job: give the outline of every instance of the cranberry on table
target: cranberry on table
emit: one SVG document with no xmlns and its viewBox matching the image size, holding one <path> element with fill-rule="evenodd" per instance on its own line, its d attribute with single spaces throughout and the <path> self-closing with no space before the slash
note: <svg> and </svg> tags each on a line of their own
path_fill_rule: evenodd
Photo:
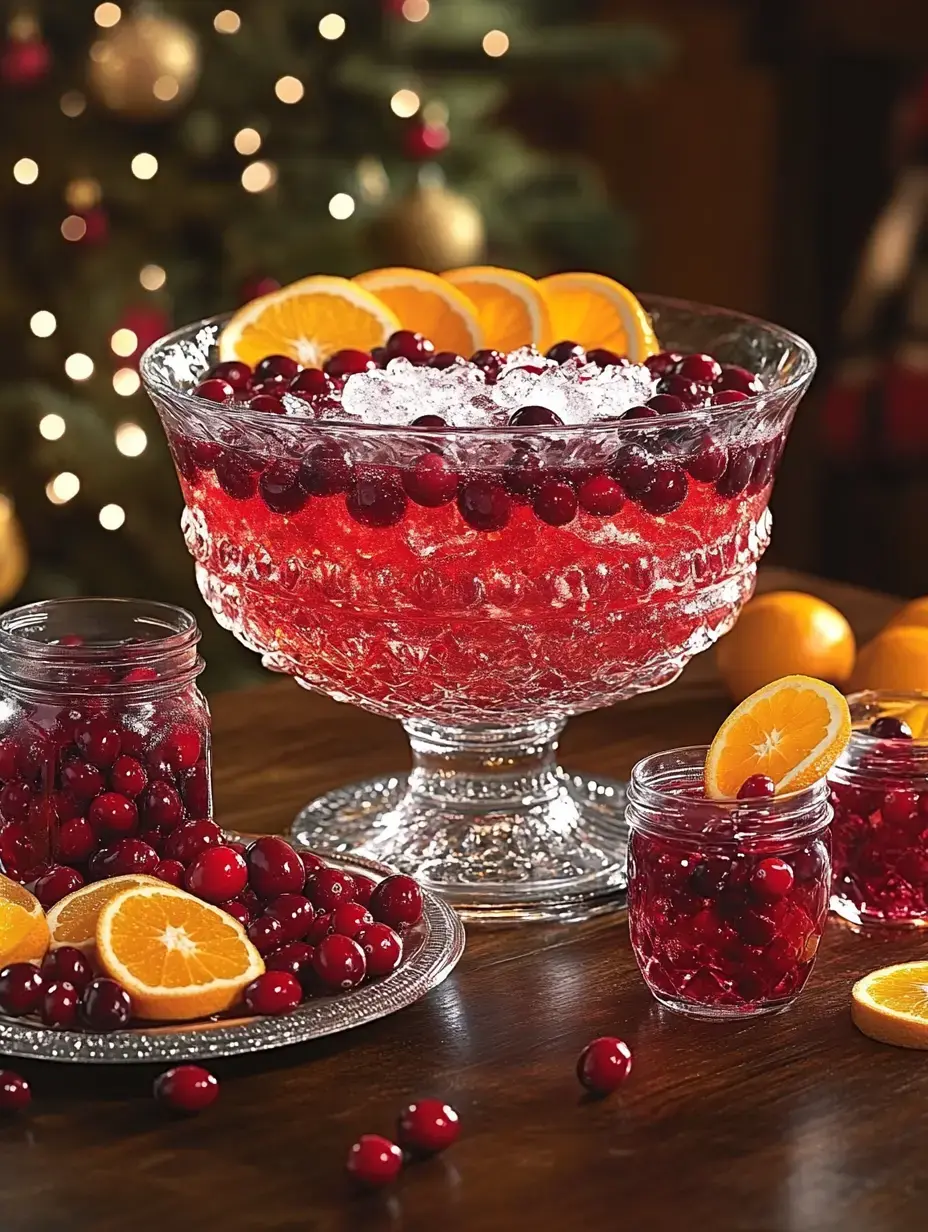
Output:
<svg viewBox="0 0 928 1232">
<path fill-rule="evenodd" d="M 323 938 L 331 933 L 332 913 L 318 910 L 306 933 L 304 940 L 315 947 Z"/>
<path fill-rule="evenodd" d="M 769 857 L 760 861 L 755 868 L 750 880 L 750 889 L 758 896 L 765 899 L 776 899 L 785 897 L 793 889 L 794 879 L 793 870 L 787 862 L 777 857 Z"/>
<path fill-rule="evenodd" d="M 525 427 L 562 425 L 563 421 L 557 413 L 548 407 L 533 405 L 528 405 L 520 408 L 510 416 L 509 422 L 511 426 Z"/>
<path fill-rule="evenodd" d="M 242 361 L 234 360 L 219 362 L 211 368 L 208 374 L 210 378 L 224 381 L 236 392 L 240 392 L 249 388 L 252 380 L 252 370 L 250 366 Z"/>
<path fill-rule="evenodd" d="M 552 345 L 546 353 L 546 357 L 560 364 L 565 363 L 569 360 L 576 359 L 582 362 L 586 360 L 587 356 L 585 348 L 578 343 L 568 340 L 563 340 Z"/>
<path fill-rule="evenodd" d="M 93 869 L 95 875 L 104 878 L 134 874 L 145 875 L 153 875 L 160 862 L 158 852 L 150 845 L 137 838 L 124 838 L 98 852 L 94 858 Z"/>
<path fill-rule="evenodd" d="M 422 1099 L 412 1103 L 400 1114 L 397 1124 L 397 1141 L 402 1148 L 421 1154 L 433 1154 L 444 1150 L 453 1144 L 460 1135 L 460 1121 L 457 1112 L 448 1104 L 438 1099 Z"/>
<path fill-rule="evenodd" d="M 283 378 L 288 382 L 296 375 L 300 368 L 299 363 L 290 356 L 278 354 L 273 354 L 264 357 L 255 366 L 253 377 L 253 383 L 258 384 L 274 378 Z"/>
<path fill-rule="evenodd" d="M 533 509 L 536 516 L 548 525 L 557 526 L 567 525 L 575 517 L 578 506 L 578 497 L 571 485 L 560 481 L 549 481 L 542 484 L 533 502 Z"/>
<path fill-rule="evenodd" d="M 190 864 L 207 848 L 221 845 L 223 841 L 223 833 L 221 827 L 211 819 L 193 819 L 182 823 L 170 832 L 165 842 L 164 849 L 165 858 L 178 860 L 186 866 Z"/>
<path fill-rule="evenodd" d="M 45 982 L 38 968 L 31 963 L 14 963 L 0 970 L 0 1010 L 11 1016 L 19 1016 L 31 1014 L 38 1008 L 45 990 Z"/>
<path fill-rule="evenodd" d="M 73 1028 L 78 1020 L 81 1001 L 81 992 L 71 983 L 64 981 L 57 981 L 47 985 L 40 1007 L 40 1016 L 44 1025 L 58 1029 L 68 1030 Z"/>
<path fill-rule="evenodd" d="M 142 817 L 147 824 L 162 827 L 172 831 L 184 819 L 184 804 L 179 792 L 172 784 L 161 779 L 151 783 L 139 800 Z"/>
<path fill-rule="evenodd" d="M 317 870 L 307 882 L 305 892 L 317 910 L 328 912 L 333 910 L 340 903 L 353 901 L 355 890 L 354 878 L 340 869 L 328 866 Z"/>
<path fill-rule="evenodd" d="M 406 329 L 402 329 L 395 332 L 388 338 L 385 348 L 387 359 L 404 358 L 415 364 L 423 364 L 430 360 L 434 353 L 434 345 L 430 340 L 420 333 Z"/>
<path fill-rule="evenodd" d="M 224 403 L 231 400 L 235 396 L 235 391 L 230 383 L 221 379 L 209 378 L 194 386 L 193 395 L 218 403 Z"/>
<path fill-rule="evenodd" d="M 366 927 L 374 923 L 373 917 L 368 909 L 359 903 L 355 902 L 341 902 L 331 911 L 331 931 L 336 934 L 354 938 Z"/>
<path fill-rule="evenodd" d="M 714 384 L 722 377 L 722 368 L 718 361 L 708 354 L 695 353 L 684 356 L 676 366 L 676 373 L 687 379 L 703 384 Z"/>
<path fill-rule="evenodd" d="M 602 1037 L 594 1040 L 583 1049 L 577 1064 L 577 1075 L 580 1082 L 588 1091 L 598 1095 L 605 1095 L 617 1089 L 627 1078 L 632 1068 L 632 1054 L 627 1044 L 621 1039 L 614 1037 Z"/>
<path fill-rule="evenodd" d="M 904 720 L 894 716 L 880 716 L 872 722 L 868 730 L 869 734 L 876 737 L 886 739 L 912 739 L 912 730 Z"/>
<path fill-rule="evenodd" d="M 324 371 L 331 377 L 341 379 L 351 375 L 373 370 L 377 368 L 376 362 L 369 353 L 354 349 L 344 349 L 337 352 L 328 359 L 324 366 Z"/>
<path fill-rule="evenodd" d="M 580 507 L 587 512 L 600 517 L 612 516 L 621 510 L 626 500 L 624 491 L 619 482 L 606 475 L 594 475 L 582 484 L 577 491 L 577 500 Z"/>
<path fill-rule="evenodd" d="M 246 1008 L 253 1014 L 268 1015 L 278 1015 L 294 1009 L 302 1002 L 303 990 L 299 980 L 288 971 L 270 970 L 257 977 L 245 988 L 243 997 Z"/>
<path fill-rule="evenodd" d="M 458 492 L 459 478 L 446 459 L 437 453 L 427 452 L 419 457 L 412 466 L 403 471 L 402 482 L 406 493 L 416 504 L 430 508 L 436 508 L 453 501 Z"/>
<path fill-rule="evenodd" d="M 195 858 L 186 870 L 185 885 L 189 892 L 210 903 L 219 904 L 236 897 L 246 886 L 248 879 L 248 868 L 242 856 L 223 844 L 208 848 Z"/>
<path fill-rule="evenodd" d="M 374 919 L 397 930 L 412 926 L 418 922 L 422 915 L 422 894 L 419 886 L 413 878 L 402 874 L 394 874 L 378 884 L 371 898 L 369 906 Z"/>
<path fill-rule="evenodd" d="M 237 899 L 222 903 L 222 910 L 236 920 L 246 931 L 252 920 L 252 914 L 244 903 Z M 183 876 L 183 869 L 181 865 L 181 877 L 180 886 L 182 889 L 184 885 Z"/>
<path fill-rule="evenodd" d="M 368 976 L 378 977 L 390 974 L 399 966 L 403 955 L 403 945 L 401 937 L 386 924 L 376 922 L 366 926 L 354 938 L 363 950 L 366 958 Z"/>
<path fill-rule="evenodd" d="M 312 902 L 305 895 L 287 893 L 279 896 L 271 901 L 265 911 L 266 916 L 276 919 L 280 924 L 283 931 L 282 938 L 284 942 L 300 941 L 305 935 L 313 921 L 315 914 Z"/>
<path fill-rule="evenodd" d="M 279 948 L 284 942 L 284 930 L 279 920 L 269 916 L 261 916 L 250 923 L 246 929 L 248 937 L 260 954 L 266 955 Z"/>
<path fill-rule="evenodd" d="M 145 788 L 148 781 L 147 773 L 141 763 L 133 757 L 122 755 L 117 758 L 110 769 L 109 779 L 112 790 L 130 798 L 136 798 Z"/>
<path fill-rule="evenodd" d="M 357 1182 L 371 1188 L 382 1187 L 395 1181 L 403 1166 L 403 1155 L 399 1147 L 389 1140 L 379 1135 L 369 1134 L 361 1136 L 350 1149 L 346 1166 L 349 1173 Z"/>
<path fill-rule="evenodd" d="M 266 956 L 265 963 L 268 971 L 287 971 L 300 981 L 305 993 L 312 977 L 312 961 L 315 950 L 314 946 L 302 941 L 295 941 L 284 944 Z"/>
<path fill-rule="evenodd" d="M 775 794 L 775 784 L 769 776 L 761 774 L 756 774 L 748 777 L 742 784 L 737 794 L 738 800 L 751 799 L 772 799 Z"/>
<path fill-rule="evenodd" d="M 511 514 L 511 499 L 501 484 L 485 479 L 473 479 L 463 484 L 458 495 L 458 508 L 463 519 L 473 528 L 487 533 L 503 529 L 508 524 Z"/>
<path fill-rule="evenodd" d="M 296 894 L 302 891 L 305 878 L 305 869 L 300 856 L 289 843 L 279 837 L 271 835 L 258 838 L 247 848 L 246 859 L 250 887 L 260 897 L 270 899 L 283 894 Z"/>
<path fill-rule="evenodd" d="M 84 817 L 74 817 L 62 823 L 58 831 L 56 847 L 58 857 L 63 861 L 76 864 L 82 863 L 89 857 L 96 845 L 96 836 L 89 822 Z"/>
<path fill-rule="evenodd" d="M 355 886 L 354 901 L 368 907 L 373 892 L 376 887 L 376 882 L 372 879 L 363 874 L 353 872 L 352 877 Z"/>
<path fill-rule="evenodd" d="M 56 865 L 43 874 L 35 883 L 34 892 L 42 907 L 47 911 L 61 899 L 84 886 L 84 878 L 78 870 L 64 865 Z"/>
<path fill-rule="evenodd" d="M 324 986 L 332 990 L 347 990 L 355 987 L 362 982 L 366 974 L 366 959 L 364 951 L 354 939 L 333 933 L 324 937 L 316 947 L 313 959 L 313 970 Z"/>
<path fill-rule="evenodd" d="M 153 870 L 151 875 L 178 888 L 185 888 L 185 877 L 186 873 L 185 866 L 177 859 L 161 859 L 158 864 Z"/>
<path fill-rule="evenodd" d="M 11 1070 L 0 1069 L 0 1112 L 21 1112 L 30 1105 L 32 1097 L 30 1085 L 25 1078 Z"/>
<path fill-rule="evenodd" d="M 90 963 L 84 954 L 75 947 L 63 946 L 47 952 L 42 962 L 41 973 L 46 983 L 65 982 L 73 986 L 81 993 L 93 977 L 93 971 Z"/>
<path fill-rule="evenodd" d="M 93 980 L 83 991 L 81 1006 L 81 1016 L 88 1029 L 103 1033 L 108 1033 L 127 1026 L 132 1016 L 132 1003 L 128 992 L 118 983 L 111 979 L 102 977 Z"/>
<path fill-rule="evenodd" d="M 139 818 L 137 806 L 133 800 L 116 792 L 106 792 L 93 799 L 88 812 L 88 820 L 96 833 L 107 837 L 128 836 L 137 831 Z"/>
<path fill-rule="evenodd" d="M 214 1075 L 200 1065 L 186 1064 L 174 1067 L 161 1074 L 154 1082 L 153 1093 L 157 1101 L 173 1111 L 191 1115 L 201 1112 L 214 1103 L 219 1096 L 219 1084 Z"/>
</svg>

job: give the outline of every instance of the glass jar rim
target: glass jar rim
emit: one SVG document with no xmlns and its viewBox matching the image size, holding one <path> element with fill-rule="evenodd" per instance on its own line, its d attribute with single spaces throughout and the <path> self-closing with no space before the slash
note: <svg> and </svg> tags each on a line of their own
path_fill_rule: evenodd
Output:
<svg viewBox="0 0 928 1232">
<path fill-rule="evenodd" d="M 911 707 L 918 705 L 928 706 L 928 692 L 872 689 L 859 691 L 848 695 L 847 700 L 851 710 L 852 724 L 851 741 L 864 748 L 874 748 L 895 740 L 903 740 L 906 748 L 920 748 L 928 750 L 928 737 L 884 737 L 873 735 L 863 726 L 854 726 L 854 707 L 862 707 L 869 704 L 884 705 L 901 705 Z M 880 715 L 875 715 L 869 720 L 872 721 Z"/>
</svg>

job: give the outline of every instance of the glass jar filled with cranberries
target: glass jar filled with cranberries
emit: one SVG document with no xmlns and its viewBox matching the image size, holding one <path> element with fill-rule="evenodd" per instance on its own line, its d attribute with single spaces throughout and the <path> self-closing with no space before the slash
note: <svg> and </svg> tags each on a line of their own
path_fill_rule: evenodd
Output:
<svg viewBox="0 0 928 1232">
<path fill-rule="evenodd" d="M 928 736 L 922 730 L 928 714 L 928 694 L 865 692 L 849 698 L 853 727 L 851 742 L 829 775 L 834 811 L 834 873 L 831 906 L 836 913 L 853 924 L 871 925 L 920 926 L 928 924 Z"/>
<path fill-rule="evenodd" d="M 182 609 L 161 603 L 130 599 L 63 599 L 37 603 L 0 614 L 0 868 L 23 883 L 37 882 L 36 892 L 45 906 L 89 880 L 126 873 L 150 873 L 158 863 L 164 838 L 184 819 L 212 815 L 209 709 L 195 682 L 204 665 L 197 649 L 200 636 L 194 616 Z"/>
<path fill-rule="evenodd" d="M 628 912 L 632 947 L 647 986 L 658 1001 L 669 1008 L 704 1018 L 743 1017 L 777 1011 L 791 1004 L 810 974 L 827 916 L 831 867 L 828 832 L 831 813 L 827 783 L 823 779 L 799 792 L 776 798 L 770 779 L 748 780 L 738 801 L 708 800 L 704 791 L 705 746 L 669 750 L 644 759 L 634 767 L 628 793 L 627 819 L 631 830 L 628 861 Z"/>
</svg>

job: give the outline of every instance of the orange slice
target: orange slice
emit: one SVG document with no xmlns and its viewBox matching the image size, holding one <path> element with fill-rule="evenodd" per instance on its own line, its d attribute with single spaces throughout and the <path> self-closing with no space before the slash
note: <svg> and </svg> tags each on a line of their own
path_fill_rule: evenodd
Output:
<svg viewBox="0 0 928 1232">
<path fill-rule="evenodd" d="M 319 366 L 335 352 L 346 347 L 367 351 L 383 344 L 389 335 L 400 327 L 399 319 L 383 302 L 355 282 L 334 276 L 317 275 L 290 284 L 246 304 L 235 313 L 219 337 L 219 353 L 222 360 L 236 359 L 252 364 L 268 354 L 285 354 L 306 366 Z"/>
<path fill-rule="evenodd" d="M 0 968 L 15 962 L 40 962 L 49 947 L 49 930 L 44 911 L 36 897 L 18 883 L 0 874 Z"/>
<path fill-rule="evenodd" d="M 641 304 L 628 288 L 604 276 L 592 273 L 579 272 L 558 274 L 541 279 L 538 284 L 548 304 L 553 340 L 572 340 L 588 348 L 606 348 L 639 363 L 659 351 L 660 347 L 649 318 Z"/>
<path fill-rule="evenodd" d="M 430 339 L 438 351 L 449 350 L 468 356 L 485 345 L 483 332 L 476 307 L 467 295 L 436 274 L 412 268 L 393 267 L 373 270 L 356 276 L 354 282 L 381 300 L 398 318 L 403 328 L 420 332 Z"/>
<path fill-rule="evenodd" d="M 928 702 L 920 702 L 906 709 L 901 716 L 909 727 L 914 739 L 921 740 L 928 738 Z"/>
<path fill-rule="evenodd" d="M 463 292 L 476 307 L 483 332 L 485 346 L 507 352 L 532 343 L 541 350 L 546 349 L 552 342 L 549 311 L 538 282 L 521 272 L 489 266 L 473 266 L 445 271 L 441 277 Z"/>
<path fill-rule="evenodd" d="M 728 717 L 715 735 L 706 760 L 705 787 L 709 799 L 734 799 L 745 779 L 758 773 L 772 778 L 777 795 L 797 791 L 819 780 L 840 756 L 851 736 L 850 710 L 844 696 L 831 685 L 809 676 L 788 675 L 748 696 Z"/>
<path fill-rule="evenodd" d="M 906 1048 L 928 1049 L 928 961 L 918 961 L 889 966 L 872 972 L 853 985 L 851 1012 L 853 1023 L 865 1034 L 879 1041 Z"/>
<path fill-rule="evenodd" d="M 125 875 L 87 885 L 68 895 L 53 906 L 46 917 L 51 939 L 51 949 L 66 945 L 76 947 L 86 954 L 94 954 L 96 929 L 100 910 L 114 897 L 128 888 L 146 884 L 159 885 L 165 884 L 156 878 L 143 875 Z"/>
<path fill-rule="evenodd" d="M 137 1017 L 166 1021 L 190 1021 L 230 1009 L 240 998 L 243 988 L 265 970 L 262 958 L 237 920 L 218 908 L 164 882 L 125 889 L 102 908 L 97 924 L 96 939 L 98 960 L 107 974 L 122 984 L 130 994 Z"/>
</svg>

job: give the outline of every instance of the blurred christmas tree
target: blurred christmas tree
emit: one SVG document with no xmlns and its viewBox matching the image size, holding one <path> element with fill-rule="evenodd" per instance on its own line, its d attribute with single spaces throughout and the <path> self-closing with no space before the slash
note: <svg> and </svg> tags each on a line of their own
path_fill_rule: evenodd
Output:
<svg viewBox="0 0 928 1232">
<path fill-rule="evenodd" d="M 595 71 L 637 80 L 660 66 L 666 49 L 653 29 L 597 23 L 584 0 L 381 0 L 234 0 L 235 10 L 202 0 L 127 8 L 84 0 L 32 0 L 7 6 L 0 67 L 5 119 L 0 145 L 0 202 L 5 250 L 0 265 L 0 340 L 4 357 L 0 409 L 0 603 L 71 593 L 135 594 L 180 602 L 200 611 L 213 685 L 237 682 L 256 665 L 202 610 L 179 531 L 179 494 L 156 418 L 139 387 L 136 364 L 144 348 L 173 325 L 231 307 L 272 286 L 315 271 L 345 274 L 384 264 L 418 264 L 436 270 L 483 259 L 540 274 L 558 268 L 593 268 L 621 276 L 626 269 L 628 230 L 606 200 L 590 167 L 529 148 L 500 118 L 523 83 L 586 80 Z"/>
</svg>

